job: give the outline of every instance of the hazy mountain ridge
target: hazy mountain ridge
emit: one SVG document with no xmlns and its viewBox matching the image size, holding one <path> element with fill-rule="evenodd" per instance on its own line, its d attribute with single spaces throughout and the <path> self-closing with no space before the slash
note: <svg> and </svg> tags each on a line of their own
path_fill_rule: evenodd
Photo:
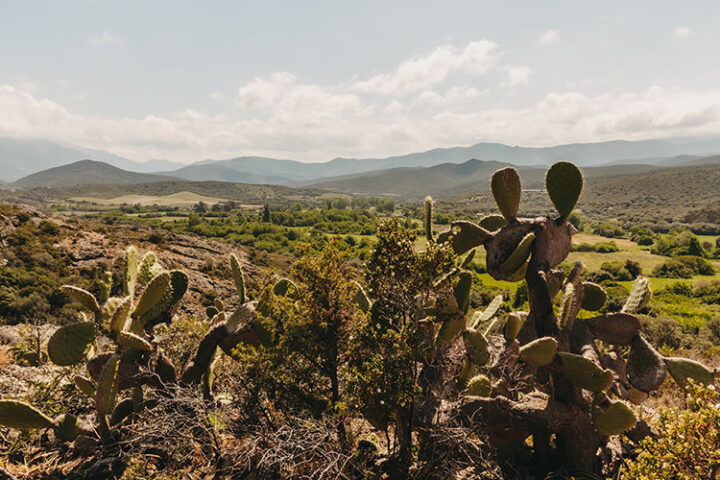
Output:
<svg viewBox="0 0 720 480">
<path fill-rule="evenodd" d="M 62 187 L 85 184 L 137 184 L 173 180 L 173 177 L 133 172 L 124 170 L 104 162 L 89 160 L 82 160 L 73 163 L 52 168 L 26 176 L 10 184 L 4 186 L 4 188 L 15 189 L 29 189 L 39 187 Z"/>
</svg>

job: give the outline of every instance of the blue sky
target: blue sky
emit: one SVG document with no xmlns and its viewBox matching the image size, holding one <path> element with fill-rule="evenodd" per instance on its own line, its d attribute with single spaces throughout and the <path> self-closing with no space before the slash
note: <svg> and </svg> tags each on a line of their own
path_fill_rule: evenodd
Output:
<svg viewBox="0 0 720 480">
<path fill-rule="evenodd" d="M 715 134 L 720 132 L 720 63 L 716 50 L 720 42 L 720 2 L 609 1 L 300 1 L 222 2 L 85 0 L 81 1 L 7 1 L 0 3 L 0 135 L 43 138 L 107 150 L 137 160 L 160 158 L 182 161 L 255 154 L 322 162 L 336 156 L 380 156 L 488 141 L 526 145 Z"/>
</svg>

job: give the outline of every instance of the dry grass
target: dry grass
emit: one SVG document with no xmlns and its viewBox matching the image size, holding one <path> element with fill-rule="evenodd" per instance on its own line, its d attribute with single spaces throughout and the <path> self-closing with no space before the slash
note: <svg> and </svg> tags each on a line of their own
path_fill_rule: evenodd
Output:
<svg viewBox="0 0 720 480">
<path fill-rule="evenodd" d="M 4 367 L 13 363 L 13 356 L 11 352 L 9 347 L 5 346 L 0 346 L 0 370 Z"/>
</svg>

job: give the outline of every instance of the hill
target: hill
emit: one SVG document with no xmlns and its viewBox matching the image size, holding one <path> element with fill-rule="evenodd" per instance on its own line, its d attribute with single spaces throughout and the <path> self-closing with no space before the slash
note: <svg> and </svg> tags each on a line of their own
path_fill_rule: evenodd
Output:
<svg viewBox="0 0 720 480">
<path fill-rule="evenodd" d="M 15 189 L 29 189 L 37 187 L 61 187 L 85 184 L 133 184 L 155 182 L 172 179 L 172 177 L 138 173 L 121 169 L 103 162 L 88 160 L 82 160 L 73 163 L 52 168 L 26 176 L 5 187 Z"/>
<path fill-rule="evenodd" d="M 483 161 L 474 159 L 460 164 L 448 163 L 426 168 L 399 168 L 364 174 L 332 178 L 311 184 L 315 187 L 342 193 L 368 195 L 388 195 L 406 198 L 421 198 L 428 194 L 438 198 L 449 197 L 488 190 L 490 177 L 494 171 L 511 164 L 492 161 Z M 590 167 L 584 169 L 586 176 L 593 177 L 642 172 L 651 170 L 657 167 L 646 165 L 614 165 L 616 166 Z M 542 188 L 545 167 L 521 166 L 518 169 L 523 179 L 523 185 L 527 188 Z"/>
<path fill-rule="evenodd" d="M 152 160 L 144 163 L 132 161 L 105 151 L 91 149 L 39 139 L 23 139 L 4 137 L 0 137 L 0 181 L 11 182 L 31 174 L 55 167 L 69 164 L 84 159 L 90 159 L 107 163 L 126 170 L 144 173 L 165 169 L 177 168 L 180 164 L 163 160 Z"/>
</svg>

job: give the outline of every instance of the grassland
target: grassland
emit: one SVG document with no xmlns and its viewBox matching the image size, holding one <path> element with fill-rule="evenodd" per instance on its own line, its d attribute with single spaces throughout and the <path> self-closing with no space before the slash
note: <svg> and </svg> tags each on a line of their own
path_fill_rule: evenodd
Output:
<svg viewBox="0 0 720 480">
<path fill-rule="evenodd" d="M 130 194 L 107 199 L 96 197 L 73 197 L 68 200 L 75 202 L 85 202 L 99 205 L 110 206 L 117 206 L 125 204 L 130 205 L 156 205 L 164 207 L 175 207 L 188 208 L 200 202 L 211 205 L 227 201 L 227 199 L 202 195 L 187 191 L 183 191 L 162 196 Z"/>
</svg>

